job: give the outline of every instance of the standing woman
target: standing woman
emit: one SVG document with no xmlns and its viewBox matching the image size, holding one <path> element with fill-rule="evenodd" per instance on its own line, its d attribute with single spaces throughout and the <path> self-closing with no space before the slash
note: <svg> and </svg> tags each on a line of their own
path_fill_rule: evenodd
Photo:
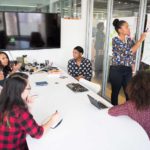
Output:
<svg viewBox="0 0 150 150">
<path fill-rule="evenodd" d="M 111 103 L 114 105 L 117 105 L 118 103 L 118 95 L 121 88 L 122 87 L 123 87 L 126 98 L 127 101 L 129 99 L 127 94 L 126 91 L 126 87 L 128 82 L 132 77 L 132 66 L 134 63 L 134 56 L 137 50 L 145 39 L 146 35 L 146 33 L 143 33 L 138 41 L 135 44 L 133 41 L 129 36 L 130 36 L 130 31 L 129 26 L 127 22 L 123 20 L 116 19 L 113 21 L 113 25 L 115 29 L 118 34 L 118 36 L 114 37 L 112 40 L 112 49 L 113 53 L 112 60 L 112 64 L 110 67 L 110 81 L 112 89 L 111 99 Z"/>
</svg>

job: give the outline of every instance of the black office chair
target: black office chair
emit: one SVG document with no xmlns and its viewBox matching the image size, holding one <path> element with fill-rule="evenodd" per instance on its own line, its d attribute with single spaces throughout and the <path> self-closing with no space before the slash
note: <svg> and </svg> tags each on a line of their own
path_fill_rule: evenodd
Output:
<svg viewBox="0 0 150 150">
<path fill-rule="evenodd" d="M 32 32 L 30 38 L 30 47 L 34 48 L 38 47 L 36 48 L 43 47 L 45 44 L 42 38 L 41 33 L 37 32 Z"/>
<path fill-rule="evenodd" d="M 8 43 L 8 38 L 5 31 L 3 30 L 1 31 L 0 32 L 0 49 L 6 49 L 6 47 Z"/>
</svg>

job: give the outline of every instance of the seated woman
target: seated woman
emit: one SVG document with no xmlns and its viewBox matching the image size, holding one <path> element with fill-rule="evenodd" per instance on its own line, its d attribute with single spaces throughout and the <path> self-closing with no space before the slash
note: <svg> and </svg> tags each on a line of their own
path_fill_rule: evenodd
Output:
<svg viewBox="0 0 150 150">
<path fill-rule="evenodd" d="M 90 61 L 90 60 L 87 59 L 83 57 L 82 56 L 84 52 L 82 47 L 78 46 L 74 48 L 73 53 L 73 59 L 69 60 L 68 65 L 68 73 L 76 79 L 79 80 L 81 78 L 83 78 L 87 80 L 91 81 L 92 75 L 92 65 Z"/>
<path fill-rule="evenodd" d="M 29 94 L 31 89 L 30 85 L 28 79 L 27 81 L 28 76 L 22 73 L 14 73 L 6 79 L 0 97 L 0 140 L 0 148 L 1 150 L 6 149 L 16 149 L 27 150 L 26 137 L 27 133 L 28 134 L 32 137 L 37 139 L 41 137 L 48 131 L 50 127 L 52 127 L 57 120 L 59 116 L 58 112 L 54 113 L 47 122 L 42 125 L 38 125 L 31 114 L 30 113 L 28 109 L 27 102 L 30 102 Z"/>
<path fill-rule="evenodd" d="M 11 73 L 15 72 L 20 69 L 21 65 L 16 63 L 17 64 L 14 64 L 11 68 L 10 63 L 10 61 L 8 55 L 4 52 L 1 51 L 0 54 L 0 85 L 3 86 L 5 78 Z"/>
<path fill-rule="evenodd" d="M 113 116 L 126 115 L 127 115 L 140 124 L 145 130 L 150 138 L 150 72 L 143 71 L 137 73 L 130 82 L 127 89 L 127 92 L 129 95 L 130 100 L 128 101 L 124 104 L 113 107 L 109 109 L 109 114 Z"/>
</svg>

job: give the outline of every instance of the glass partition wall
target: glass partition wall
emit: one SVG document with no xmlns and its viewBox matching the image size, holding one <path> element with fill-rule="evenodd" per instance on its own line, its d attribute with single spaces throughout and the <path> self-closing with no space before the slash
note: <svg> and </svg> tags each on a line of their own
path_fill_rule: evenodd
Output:
<svg viewBox="0 0 150 150">
<path fill-rule="evenodd" d="M 90 54 L 91 59 L 93 68 L 93 77 L 92 81 L 101 85 L 102 85 L 102 79 L 103 67 L 104 53 L 104 49 L 106 34 L 105 36 L 106 32 L 107 14 L 107 5 L 108 1 L 106 0 L 94 0 L 94 4 L 93 7 L 94 7 L 93 11 L 93 15 L 92 32 L 92 38 Z"/>
<path fill-rule="evenodd" d="M 112 54 L 112 38 L 117 35 L 112 24 L 113 20 L 116 18 L 127 21 L 130 27 L 131 33 L 131 38 L 135 41 L 139 38 L 144 29 L 145 16 L 145 12 L 146 6 L 145 8 L 146 4 L 147 6 L 147 14 L 150 7 L 149 6 L 149 0 L 148 2 L 148 6 L 147 4 L 147 0 L 143 1 L 144 0 L 121 0 L 123 1 L 117 0 L 93 0 L 93 14 L 92 19 L 93 21 L 91 42 L 90 53 L 91 53 L 90 57 L 92 61 L 93 65 L 94 74 L 93 79 L 92 81 L 101 85 L 101 91 L 99 94 L 103 97 L 110 101 L 111 95 L 112 89 L 111 91 L 111 86 L 109 80 L 109 69 L 111 64 Z M 138 70 L 138 65 L 140 64 L 141 58 L 142 47 L 140 47 L 136 55 L 135 56 L 135 63 L 132 67 L 133 71 L 134 72 Z M 119 104 L 124 103 L 125 101 L 125 96 L 123 91 L 121 88 L 119 96 Z M 98 29 L 100 26 L 102 31 L 98 33 Z M 97 73 L 97 70 L 99 70 L 99 73 Z M 99 42 L 97 42 L 98 40 L 97 39 L 99 38 Z M 100 49 L 98 50 L 95 49 Z"/>
<path fill-rule="evenodd" d="M 60 13 L 62 18 L 80 19 L 81 17 L 81 0 L 28 0 L 24 1 L 16 0 L 0 0 L 0 11 L 6 11 L 29 12 L 43 12 Z"/>
<path fill-rule="evenodd" d="M 24 1 L 18 0 L 0 0 L 0 11 L 14 11 L 21 12 L 19 11 L 24 12 L 49 12 L 50 1 L 48 0 L 28 0 Z"/>
<path fill-rule="evenodd" d="M 111 22 L 110 29 L 110 39 L 109 46 L 110 44 L 109 51 L 108 55 L 109 55 L 108 59 L 108 63 L 107 78 L 108 78 L 107 81 L 105 94 L 110 100 L 111 96 L 111 92 L 112 92 L 111 86 L 109 80 L 109 69 L 111 64 L 112 56 L 112 38 L 115 36 L 117 36 L 117 34 L 112 24 L 114 19 L 117 18 L 120 20 L 124 20 L 128 22 L 131 33 L 131 37 L 134 41 L 136 40 L 137 28 L 137 21 L 139 16 L 139 12 L 140 0 L 132 1 L 127 0 L 123 1 L 118 0 L 114 0 L 113 3 L 113 10 Z M 119 99 L 119 104 L 123 103 L 125 100 L 125 96 L 123 90 L 124 89 L 121 89 L 119 94 L 118 101 Z M 134 64 L 132 69 L 134 70 L 135 64 Z"/>
</svg>

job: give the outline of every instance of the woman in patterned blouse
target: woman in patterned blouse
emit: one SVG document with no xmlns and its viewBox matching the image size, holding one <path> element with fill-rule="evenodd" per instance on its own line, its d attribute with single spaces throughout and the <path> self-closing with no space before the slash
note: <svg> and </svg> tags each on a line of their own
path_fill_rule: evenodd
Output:
<svg viewBox="0 0 150 150">
<path fill-rule="evenodd" d="M 29 77 L 25 74 L 21 73 L 15 73 L 8 77 L 4 84 L 0 97 L 0 150 L 4 150 L 8 149 L 15 150 L 27 150 L 26 137 L 27 134 L 34 138 L 38 138 L 42 137 L 43 134 L 47 132 L 50 127 L 52 127 L 56 120 L 58 119 L 59 115 L 57 112 L 52 115 L 48 121 L 42 125 L 38 125 L 29 111 L 27 106 L 27 102 L 31 102 L 32 98 L 29 98 L 29 92 L 31 88 L 27 79 Z"/>
<path fill-rule="evenodd" d="M 83 57 L 82 56 L 84 52 L 82 47 L 78 46 L 74 48 L 73 52 L 73 56 L 74 58 L 70 60 L 69 59 L 68 66 L 68 73 L 75 78 L 75 79 L 80 80 L 80 78 L 83 78 L 90 81 L 92 77 L 92 65 L 89 59 L 87 59 Z"/>
<path fill-rule="evenodd" d="M 130 35 L 130 31 L 128 23 L 126 21 L 122 20 L 115 19 L 113 22 L 113 24 L 117 33 L 118 33 L 118 36 L 113 38 L 112 41 L 112 49 L 113 53 L 112 60 L 112 64 L 110 67 L 110 81 L 112 89 L 111 99 L 111 103 L 114 105 L 117 105 L 118 103 L 118 95 L 121 88 L 122 87 L 123 87 L 126 98 L 126 100 L 128 100 L 128 96 L 126 92 L 126 87 L 128 82 L 132 77 L 132 66 L 134 63 L 134 56 L 137 50 L 140 46 L 144 40 L 146 36 L 146 33 L 143 33 L 140 38 L 135 44 L 133 41 L 129 36 Z"/>
</svg>

